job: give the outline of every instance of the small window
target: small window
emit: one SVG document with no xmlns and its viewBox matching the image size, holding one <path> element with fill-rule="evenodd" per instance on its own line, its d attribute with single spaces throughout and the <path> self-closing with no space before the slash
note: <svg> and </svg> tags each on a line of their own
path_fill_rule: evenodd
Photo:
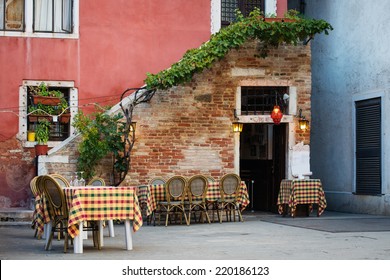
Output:
<svg viewBox="0 0 390 280">
<path fill-rule="evenodd" d="M 34 131 L 40 120 L 47 119 L 51 124 L 49 141 L 62 141 L 70 136 L 70 97 L 70 89 L 62 87 L 47 87 L 47 92 L 55 92 L 57 97 L 45 97 L 39 96 L 42 98 L 47 98 L 48 101 L 42 100 L 38 100 L 38 96 L 33 95 L 40 86 L 29 86 L 27 89 L 27 111 L 28 115 L 27 122 L 27 127 L 28 131 Z"/>
<path fill-rule="evenodd" d="M 280 86 L 273 87 L 241 87 L 241 114 L 245 115 L 249 115 L 270 114 L 276 104 L 280 106 L 284 114 L 289 114 L 286 111 L 287 107 L 285 105 L 283 98 L 284 94 L 288 93 L 288 87 L 278 87 Z"/>
<path fill-rule="evenodd" d="M 28 132 L 34 132 L 37 125 L 41 119 L 47 119 L 51 123 L 49 139 L 49 146 L 54 147 L 75 133 L 74 128 L 71 124 L 78 111 L 78 89 L 74 87 L 74 81 L 49 81 L 25 80 L 19 88 L 19 101 L 20 105 L 19 118 L 19 132 L 17 136 L 22 142 L 24 147 L 33 147 L 36 143 L 28 138 Z"/>
<path fill-rule="evenodd" d="M 7 31 L 24 31 L 24 0 L 0 0 L 0 30 Z"/>
<path fill-rule="evenodd" d="M 264 11 L 264 1 L 260 0 L 222 0 L 221 5 L 221 25 L 222 27 L 227 26 L 231 23 L 235 21 L 236 17 L 236 9 L 240 10 L 243 15 L 246 16 L 257 7 L 258 8 L 262 11 Z"/>
<path fill-rule="evenodd" d="M 34 0 L 34 13 L 33 28 L 34 32 L 40 32 L 63 33 L 72 33 L 73 25 L 72 11 L 73 9 L 73 0 Z"/>
</svg>

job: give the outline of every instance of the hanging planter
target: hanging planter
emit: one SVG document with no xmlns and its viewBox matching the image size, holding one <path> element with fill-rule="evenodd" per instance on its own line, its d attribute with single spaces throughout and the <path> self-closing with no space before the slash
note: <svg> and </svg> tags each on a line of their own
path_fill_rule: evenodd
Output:
<svg viewBox="0 0 390 280">
<path fill-rule="evenodd" d="M 61 101 L 59 97 L 44 96 L 36 95 L 32 95 L 33 99 L 33 103 L 36 105 L 39 104 L 46 105 L 55 106 L 59 105 Z"/>
<path fill-rule="evenodd" d="M 60 115 L 59 119 L 61 123 L 67 124 L 68 123 L 69 123 L 71 117 L 70 113 L 65 113 L 61 115 Z"/>
<path fill-rule="evenodd" d="M 30 114 L 32 115 L 28 115 L 28 117 L 30 122 L 38 122 L 38 121 L 46 119 L 47 120 L 50 122 L 52 122 L 52 116 L 48 115 L 40 114 Z"/>
</svg>

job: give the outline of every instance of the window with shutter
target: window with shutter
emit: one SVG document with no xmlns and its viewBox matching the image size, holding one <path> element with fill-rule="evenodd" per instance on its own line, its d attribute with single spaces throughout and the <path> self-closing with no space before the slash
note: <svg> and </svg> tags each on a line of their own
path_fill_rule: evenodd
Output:
<svg viewBox="0 0 390 280">
<path fill-rule="evenodd" d="M 375 195 L 381 194 L 381 167 L 381 115 L 381 98 L 379 97 L 355 102 L 356 114 L 356 177 L 356 194 Z"/>
</svg>

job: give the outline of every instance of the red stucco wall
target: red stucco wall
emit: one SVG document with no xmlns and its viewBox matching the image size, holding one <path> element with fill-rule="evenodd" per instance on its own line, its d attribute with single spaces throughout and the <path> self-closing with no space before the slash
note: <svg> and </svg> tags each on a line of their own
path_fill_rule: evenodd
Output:
<svg viewBox="0 0 390 280">
<path fill-rule="evenodd" d="M 81 104 L 89 102 L 92 97 L 118 95 L 117 102 L 122 91 L 128 87 L 137 87 L 143 85 L 146 72 L 155 72 L 168 67 L 182 56 L 187 49 L 196 47 L 209 38 L 210 34 L 210 0 L 197 0 L 196 5 L 186 0 L 150 0 L 146 1 L 130 0 L 111 1 L 101 0 L 81 0 L 80 5 L 80 39 L 54 39 L 32 38 L 0 37 L 0 108 L 9 107 L 18 108 L 18 88 L 24 79 L 51 80 L 74 80 L 79 90 Z M 11 114 L 1 113 L 1 118 L 6 121 L 0 122 L 1 139 L 7 139 L 14 136 L 18 132 L 17 116 Z"/>
<path fill-rule="evenodd" d="M 74 81 L 79 91 L 79 105 L 92 102 L 104 103 L 108 100 L 111 105 L 118 103 L 121 94 L 126 88 L 142 86 L 147 72 L 155 73 L 168 67 L 182 57 L 185 51 L 198 46 L 210 37 L 210 0 L 189 1 L 185 0 L 117 0 L 113 1 L 101 0 L 79 0 L 79 39 L 53 39 L 0 36 L 0 165 L 0 198 L 11 198 L 11 207 L 24 206 L 26 195 L 29 191 L 28 183 L 34 174 L 34 149 L 24 148 L 15 137 L 18 132 L 19 87 L 23 80 L 61 80 Z M 25 171 L 23 180 L 10 179 L 15 167 Z M 15 182 L 23 192 L 15 192 Z"/>
</svg>

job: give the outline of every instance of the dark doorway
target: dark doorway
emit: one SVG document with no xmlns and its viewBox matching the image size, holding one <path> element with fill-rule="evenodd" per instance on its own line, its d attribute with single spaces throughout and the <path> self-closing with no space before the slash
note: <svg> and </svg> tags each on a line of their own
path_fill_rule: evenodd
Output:
<svg viewBox="0 0 390 280">
<path fill-rule="evenodd" d="M 269 124 L 244 124 L 243 130 L 240 136 L 240 177 L 246 182 L 251 202 L 247 209 L 254 210 L 277 212 L 277 208 L 276 203 L 279 190 L 280 181 L 284 178 L 285 174 L 286 134 L 286 124 L 277 125 Z"/>
</svg>

